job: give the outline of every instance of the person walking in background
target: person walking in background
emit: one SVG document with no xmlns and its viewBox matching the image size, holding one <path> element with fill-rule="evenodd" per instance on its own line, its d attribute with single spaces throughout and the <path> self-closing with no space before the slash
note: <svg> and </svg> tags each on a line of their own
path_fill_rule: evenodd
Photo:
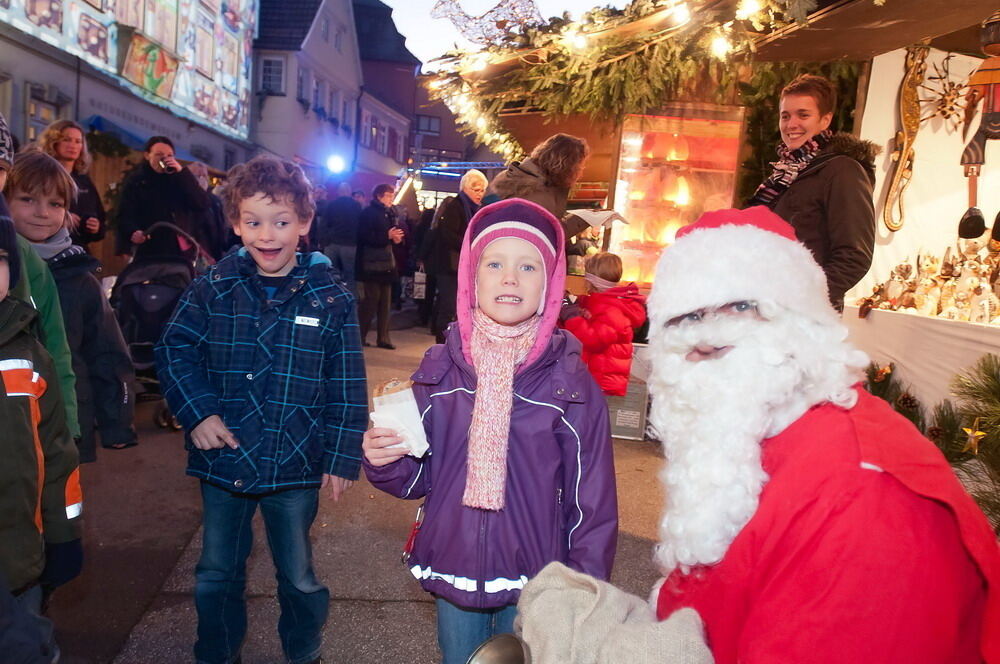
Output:
<svg viewBox="0 0 1000 664">
<path fill-rule="evenodd" d="M 447 326 L 456 319 L 457 278 L 460 250 L 469 222 L 480 208 L 488 183 L 486 176 L 480 171 L 473 169 L 462 175 L 459 194 L 444 199 L 439 206 L 432 226 L 433 242 L 428 251 L 436 274 L 437 296 L 432 330 L 438 343 L 444 343 Z"/>
<path fill-rule="evenodd" d="M 566 238 L 570 238 L 589 228 L 586 222 L 571 214 L 567 215 L 567 204 L 570 191 L 581 175 L 590 151 L 588 144 L 584 139 L 558 132 L 535 147 L 528 158 L 520 162 L 512 162 L 505 171 L 498 174 L 491 183 L 483 201 L 487 204 L 500 200 L 516 197 L 531 201 L 540 205 L 562 221 Z"/>
<path fill-rule="evenodd" d="M 199 242 L 204 253 L 215 261 L 219 260 L 231 246 L 229 242 L 230 226 L 226 223 L 221 199 L 210 190 L 211 184 L 208 167 L 202 162 L 193 162 L 187 167 L 195 177 L 199 185 L 208 195 L 210 206 L 203 211 L 192 215 L 193 222 L 192 235 Z"/>
<path fill-rule="evenodd" d="M 392 246 L 403 241 L 404 231 L 397 226 L 391 207 L 394 195 L 394 186 L 382 183 L 374 188 L 370 205 L 362 211 L 359 221 L 357 261 L 357 276 L 360 297 L 359 318 L 362 344 L 368 346 L 367 337 L 373 318 L 377 319 L 377 332 L 376 341 L 379 348 L 394 350 L 395 346 L 391 343 L 389 331 L 391 292 L 393 282 L 399 279 Z"/>
<path fill-rule="evenodd" d="M 838 311 L 843 311 L 844 294 L 865 275 L 871 266 L 875 239 L 875 216 L 872 196 L 875 179 L 874 160 L 880 149 L 869 141 L 863 141 L 847 133 L 833 133 L 830 128 L 836 103 L 836 90 L 830 80 L 814 75 L 801 75 L 782 89 L 779 111 L 779 128 L 782 142 L 777 149 L 779 158 L 771 174 L 758 188 L 748 205 L 764 205 L 791 224 L 799 240 L 811 251 L 827 277 L 830 301 Z"/>
<path fill-rule="evenodd" d="M 49 125 L 39 137 L 38 144 L 41 150 L 58 161 L 71 176 L 77 188 L 77 197 L 70 206 L 71 224 L 71 236 L 73 244 L 85 247 L 89 244 L 103 239 L 106 231 L 106 213 L 99 193 L 95 185 L 87 173 L 92 161 L 88 149 L 83 128 L 78 124 L 70 120 L 59 120 Z"/>
<path fill-rule="evenodd" d="M 176 159 L 172 141 L 164 136 L 155 136 L 147 140 L 144 149 L 144 160 L 133 175 L 124 183 L 117 215 L 118 220 L 117 251 L 121 254 L 128 254 L 135 248 L 144 255 L 167 256 L 190 255 L 189 242 L 166 228 L 150 236 L 145 231 L 156 222 L 168 222 L 191 234 L 195 218 L 208 210 L 211 204 L 208 192 L 203 189 L 192 172 L 187 168 L 182 167 Z"/>
<path fill-rule="evenodd" d="M 633 355 L 633 338 L 636 329 L 642 326 L 646 319 L 645 300 L 634 283 L 619 285 L 623 269 L 620 257 L 611 253 L 597 253 L 588 258 L 585 265 L 585 276 L 588 294 L 580 297 L 575 304 L 564 308 L 562 327 L 572 333 L 583 345 L 582 357 L 592 375 L 605 394 L 611 396 L 624 396 L 627 390 Z"/>
<path fill-rule="evenodd" d="M 365 474 L 373 485 L 399 498 L 425 499 L 426 515 L 414 542 L 407 564 L 424 589 L 435 596 L 439 642 L 444 664 L 464 664 L 480 643 L 495 634 L 512 631 L 520 589 L 549 562 L 560 561 L 576 570 L 607 580 L 615 557 L 618 521 L 615 476 L 608 411 L 599 389 L 579 361 L 579 341 L 556 327 L 565 279 L 564 237 L 558 220 L 538 205 L 514 199 L 483 208 L 470 222 L 461 250 L 458 324 L 448 329 L 446 345 L 432 347 L 413 376 L 413 388 L 431 451 L 419 459 L 408 455 L 394 429 L 374 428 L 365 433 L 363 446 Z"/>
<path fill-rule="evenodd" d="M 436 210 L 429 208 L 422 211 L 420 219 L 413 233 L 417 270 L 422 271 L 425 277 L 424 299 L 418 303 L 418 322 L 420 326 L 427 326 L 431 324 L 432 316 L 434 309 L 437 269 L 432 257 L 434 237 L 432 230 L 432 226 Z"/>
<path fill-rule="evenodd" d="M 308 182 L 298 165 L 263 155 L 231 169 L 223 194 L 226 213 L 244 247 L 228 254 L 188 287 L 155 348 L 156 364 L 166 400 L 187 432 L 188 474 L 201 480 L 204 531 L 202 553 L 196 569 L 195 601 L 199 620 L 194 660 L 203 664 L 230 664 L 239 659 L 246 631 L 246 561 L 251 551 L 253 516 L 260 506 L 277 576 L 281 613 L 277 628 L 286 660 L 296 664 L 319 663 L 323 630 L 329 610 L 329 591 L 315 575 L 308 532 L 317 514 L 320 487 L 336 502 L 359 475 L 361 434 L 367 419 L 367 393 L 353 297 L 334 276 L 322 253 L 297 254 L 298 241 L 307 235 L 315 212 Z"/>
<path fill-rule="evenodd" d="M 319 241 L 325 254 L 330 260 L 335 271 L 351 292 L 358 296 L 356 277 L 356 262 L 358 239 L 358 230 L 362 208 L 352 195 L 349 183 L 343 182 L 337 188 L 338 197 L 329 202 L 319 217 Z"/>
</svg>

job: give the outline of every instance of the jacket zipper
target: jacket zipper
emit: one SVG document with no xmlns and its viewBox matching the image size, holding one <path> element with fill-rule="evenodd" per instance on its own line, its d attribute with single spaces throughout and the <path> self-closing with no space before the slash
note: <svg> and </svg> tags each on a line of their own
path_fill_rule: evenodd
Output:
<svg viewBox="0 0 1000 664">
<path fill-rule="evenodd" d="M 485 608 L 485 602 L 486 592 L 485 585 L 486 581 L 485 576 L 485 560 L 486 538 L 486 522 L 487 514 L 482 510 L 480 527 L 478 552 L 479 562 L 479 582 L 483 584 L 482 592 L 478 593 L 479 597 L 479 608 Z"/>
</svg>

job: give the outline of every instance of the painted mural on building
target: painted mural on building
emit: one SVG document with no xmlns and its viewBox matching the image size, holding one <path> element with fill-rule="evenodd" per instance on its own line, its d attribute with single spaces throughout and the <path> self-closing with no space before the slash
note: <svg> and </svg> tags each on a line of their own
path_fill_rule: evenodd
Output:
<svg viewBox="0 0 1000 664">
<path fill-rule="evenodd" d="M 245 140 L 249 133 L 250 69 L 258 0 L 0 0 L 0 20 L 51 45 L 81 58 L 98 69 L 112 76 L 135 93 L 182 116 L 211 126 L 221 132 Z"/>
</svg>

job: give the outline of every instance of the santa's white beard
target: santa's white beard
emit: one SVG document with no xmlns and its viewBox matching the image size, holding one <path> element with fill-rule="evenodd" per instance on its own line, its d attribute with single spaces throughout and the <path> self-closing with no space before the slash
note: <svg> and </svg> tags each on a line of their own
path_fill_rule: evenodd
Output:
<svg viewBox="0 0 1000 664">
<path fill-rule="evenodd" d="M 778 434 L 813 405 L 830 399 L 850 408 L 854 395 L 850 388 L 867 357 L 843 343 L 843 334 L 803 328 L 803 321 L 788 317 L 765 320 L 725 315 L 690 324 L 684 323 L 656 331 L 650 341 L 654 368 L 648 384 L 653 398 L 650 420 L 663 443 L 667 462 L 659 476 L 666 489 L 666 508 L 660 524 L 660 541 L 655 555 L 663 573 L 720 562 L 734 539 L 756 511 L 761 491 L 768 478 L 761 465 L 761 444 L 764 439 Z M 733 348 L 722 357 L 695 362 L 686 360 L 685 355 L 698 344 Z"/>
</svg>

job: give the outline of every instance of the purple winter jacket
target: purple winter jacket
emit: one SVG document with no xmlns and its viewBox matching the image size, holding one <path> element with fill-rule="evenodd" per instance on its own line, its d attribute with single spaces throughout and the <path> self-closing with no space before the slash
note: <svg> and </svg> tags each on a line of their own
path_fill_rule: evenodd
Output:
<svg viewBox="0 0 1000 664">
<path fill-rule="evenodd" d="M 525 583 L 548 563 L 557 559 L 574 569 L 606 580 L 610 574 L 617 543 L 617 498 L 608 412 L 605 398 L 580 358 L 580 342 L 562 330 L 555 331 L 547 348 L 536 361 L 515 376 L 505 507 L 498 512 L 466 507 L 461 504 L 466 479 L 467 433 L 471 420 L 476 380 L 474 370 L 463 356 L 458 326 L 451 326 L 446 344 L 430 348 L 411 380 L 430 445 L 430 452 L 421 460 L 408 456 L 380 468 L 363 463 L 370 483 L 399 498 L 425 499 L 425 518 L 408 565 L 424 589 L 465 608 L 490 608 L 515 604 Z"/>
</svg>

